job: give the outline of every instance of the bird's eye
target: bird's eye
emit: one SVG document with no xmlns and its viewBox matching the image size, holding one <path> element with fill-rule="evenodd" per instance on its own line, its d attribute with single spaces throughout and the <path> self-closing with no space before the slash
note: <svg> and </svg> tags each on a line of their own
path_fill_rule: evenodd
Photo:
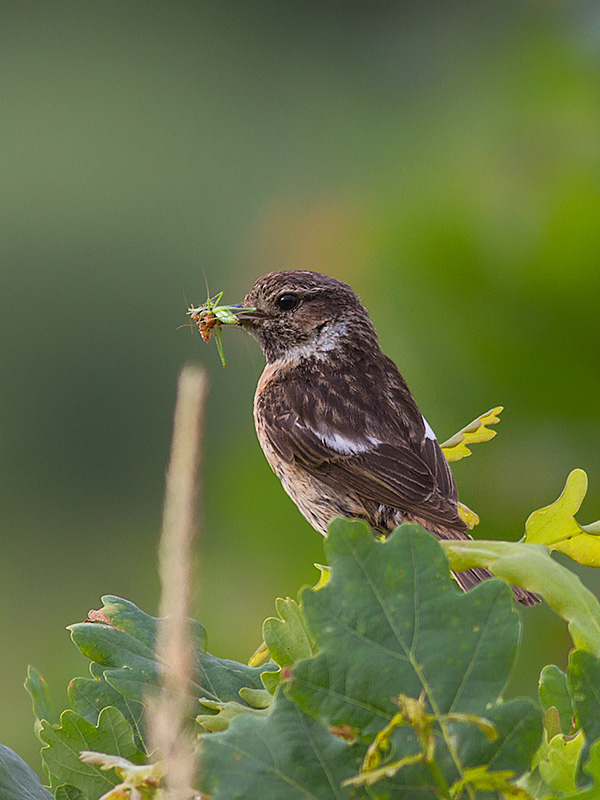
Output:
<svg viewBox="0 0 600 800">
<path fill-rule="evenodd" d="M 277 304 L 280 310 L 284 311 L 288 311 L 292 310 L 297 307 L 300 302 L 300 298 L 296 294 L 290 293 L 284 293 L 277 298 Z"/>
</svg>

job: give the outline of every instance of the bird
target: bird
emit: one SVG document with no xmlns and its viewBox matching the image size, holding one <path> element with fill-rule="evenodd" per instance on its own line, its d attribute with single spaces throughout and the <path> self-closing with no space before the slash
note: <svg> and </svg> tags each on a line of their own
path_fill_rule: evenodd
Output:
<svg viewBox="0 0 600 800">
<path fill-rule="evenodd" d="M 241 303 L 237 317 L 239 325 L 258 342 L 267 361 L 254 395 L 254 420 L 258 439 L 267 461 L 306 520 L 325 537 L 329 522 L 337 516 L 366 521 L 376 536 L 387 537 L 400 523 L 415 522 L 441 539 L 471 539 L 458 512 L 458 494 L 452 472 L 433 431 L 420 410 L 396 364 L 382 352 L 375 328 L 365 307 L 350 286 L 330 276 L 307 270 L 282 270 L 259 277 Z M 464 592 L 492 575 L 487 569 L 475 568 L 453 574 Z M 515 598 L 526 606 L 539 602 L 538 596 L 519 587 L 512 587 Z"/>
</svg>

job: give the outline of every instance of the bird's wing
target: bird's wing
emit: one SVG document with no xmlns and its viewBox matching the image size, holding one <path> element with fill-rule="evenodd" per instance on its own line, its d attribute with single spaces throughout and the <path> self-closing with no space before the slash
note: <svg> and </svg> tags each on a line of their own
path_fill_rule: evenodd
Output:
<svg viewBox="0 0 600 800">
<path fill-rule="evenodd" d="M 418 437 L 408 438 L 397 433 L 384 441 L 357 429 L 356 420 L 351 434 L 345 426 L 333 424 L 329 419 L 309 420 L 280 403 L 263 403 L 260 409 L 261 420 L 267 440 L 279 456 L 288 463 L 295 463 L 337 492 L 343 494 L 352 491 L 362 499 L 405 511 L 440 524 L 461 529 L 464 525 L 457 515 L 455 485 L 448 465 L 436 440 L 428 436 L 426 425 L 419 416 L 423 434 L 419 447 Z"/>
</svg>

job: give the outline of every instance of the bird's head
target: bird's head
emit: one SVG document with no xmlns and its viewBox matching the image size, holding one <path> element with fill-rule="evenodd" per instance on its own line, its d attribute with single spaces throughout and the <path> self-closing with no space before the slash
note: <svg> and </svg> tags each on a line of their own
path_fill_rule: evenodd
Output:
<svg viewBox="0 0 600 800">
<path fill-rule="evenodd" d="M 270 273 L 259 278 L 241 304 L 238 323 L 259 342 L 268 362 L 280 359 L 325 358 L 346 345 L 355 348 L 378 347 L 376 333 L 366 310 L 351 287 L 331 277 L 311 271 L 291 270 Z M 243 308 L 253 309 L 244 313 Z"/>
</svg>

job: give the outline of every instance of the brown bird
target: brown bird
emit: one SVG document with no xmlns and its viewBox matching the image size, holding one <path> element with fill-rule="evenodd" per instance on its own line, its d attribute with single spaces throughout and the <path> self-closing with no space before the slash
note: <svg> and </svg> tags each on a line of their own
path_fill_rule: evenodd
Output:
<svg viewBox="0 0 600 800">
<path fill-rule="evenodd" d="M 238 317 L 240 325 L 259 342 L 267 362 L 257 386 L 254 402 L 254 417 L 258 439 L 268 461 L 287 492 L 309 523 L 325 536 L 328 523 L 336 515 L 365 520 L 375 532 L 387 535 L 403 521 L 416 522 L 442 539 L 468 539 L 467 527 L 457 512 L 457 489 L 447 460 L 395 364 L 380 349 L 377 334 L 368 313 L 351 287 L 333 278 L 315 272 L 294 270 L 270 273 L 258 279 L 245 298 Z M 485 569 L 473 569 L 454 574 L 464 591 L 492 575 Z M 536 595 L 514 586 L 515 599 L 528 606 L 540 601 Z"/>
</svg>

